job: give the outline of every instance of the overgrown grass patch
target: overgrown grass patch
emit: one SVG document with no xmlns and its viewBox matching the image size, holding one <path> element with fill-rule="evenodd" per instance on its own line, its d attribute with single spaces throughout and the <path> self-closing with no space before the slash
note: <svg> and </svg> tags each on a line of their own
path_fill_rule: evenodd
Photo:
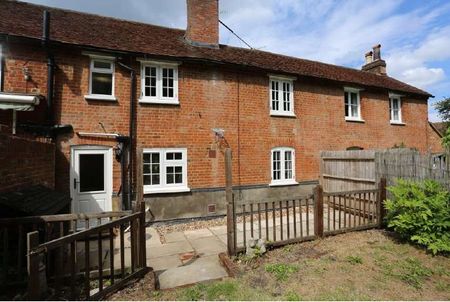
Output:
<svg viewBox="0 0 450 302">
<path fill-rule="evenodd" d="M 363 262 L 362 258 L 360 256 L 356 256 L 350 255 L 346 257 L 346 261 L 351 264 L 353 265 L 362 264 Z"/>
<path fill-rule="evenodd" d="M 327 237 L 319 241 L 313 241 L 271 250 L 263 256 L 246 263 L 234 258 L 239 272 L 236 278 L 196 285 L 186 288 L 182 288 L 144 295 L 145 291 L 139 288 L 134 292 L 137 296 L 121 296 L 115 300 L 256 300 L 372 300 L 450 300 L 450 258 L 441 255 L 433 256 L 423 249 L 406 242 L 399 241 L 388 232 L 377 230 L 356 232 Z M 136 299 L 141 292 L 142 299 Z M 304 253 L 313 249 L 314 253 Z"/>
<path fill-rule="evenodd" d="M 265 267 L 265 271 L 270 273 L 273 274 L 278 281 L 286 281 L 290 276 L 291 275 L 297 272 L 298 272 L 299 269 L 297 265 L 287 264 L 282 263 L 279 263 L 275 264 L 267 264 Z"/>
</svg>

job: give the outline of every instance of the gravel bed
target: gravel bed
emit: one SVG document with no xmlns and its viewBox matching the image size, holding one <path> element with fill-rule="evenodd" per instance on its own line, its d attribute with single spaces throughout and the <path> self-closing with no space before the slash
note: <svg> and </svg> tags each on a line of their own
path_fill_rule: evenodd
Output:
<svg viewBox="0 0 450 302">
<path fill-rule="evenodd" d="M 221 217 L 207 218 L 200 218 L 187 220 L 183 220 L 167 222 L 158 222 L 153 224 L 153 226 L 157 231 L 160 237 L 161 242 L 164 243 L 166 242 L 165 235 L 170 233 L 177 232 L 181 232 L 191 230 L 195 230 L 218 226 L 223 226 L 227 224 L 226 215 Z M 243 222 L 243 216 L 237 216 L 236 221 L 238 223 Z M 273 216 L 273 212 L 269 210 L 268 213 L 268 219 L 271 220 Z M 281 217 L 279 209 L 275 213 L 275 218 Z M 261 213 L 261 220 L 265 219 L 265 213 L 263 210 Z M 254 214 L 253 217 L 254 222 L 256 222 L 258 218 L 258 214 Z M 301 212 L 306 214 L 306 208 L 302 206 Z M 287 211 L 283 209 L 282 216 L 287 216 Z M 250 219 L 249 215 L 246 215 L 246 222 L 249 223 Z M 313 213 L 313 207 L 311 205 L 308 212 Z M 296 213 L 300 213 L 299 207 L 296 208 Z M 289 212 L 292 216 L 292 207 Z"/>
</svg>

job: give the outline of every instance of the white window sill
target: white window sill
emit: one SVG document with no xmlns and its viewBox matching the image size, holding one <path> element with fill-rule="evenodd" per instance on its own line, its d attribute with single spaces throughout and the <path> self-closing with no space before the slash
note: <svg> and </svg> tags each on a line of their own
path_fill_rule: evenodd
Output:
<svg viewBox="0 0 450 302">
<path fill-rule="evenodd" d="M 103 95 L 94 95 L 90 94 L 92 95 L 86 95 L 83 97 L 87 100 L 94 100 L 111 101 L 117 101 L 117 98 L 115 96 Z"/>
<path fill-rule="evenodd" d="M 390 121 L 390 124 L 393 125 L 398 125 L 402 126 L 406 125 L 406 124 L 400 121 Z"/>
<path fill-rule="evenodd" d="M 299 185 L 297 184 L 299 183 L 294 180 L 287 180 L 289 181 L 285 181 L 273 182 L 269 184 L 270 187 L 283 186 Z"/>
<path fill-rule="evenodd" d="M 345 117 L 345 121 L 352 122 L 366 123 L 364 122 L 366 121 L 360 118 L 350 117 L 349 117 Z"/>
<path fill-rule="evenodd" d="M 296 115 L 292 112 L 273 111 L 271 111 L 270 114 L 270 116 L 281 117 L 296 117 Z"/>
<path fill-rule="evenodd" d="M 153 98 L 140 98 L 139 101 L 139 103 L 146 104 L 153 104 L 172 105 L 179 105 L 179 100 L 177 99 L 173 99 L 169 100 Z"/>
<path fill-rule="evenodd" d="M 173 193 L 190 192 L 190 188 L 186 187 L 173 187 L 155 188 L 156 189 L 149 188 L 145 188 L 144 186 L 144 194 L 148 194 L 167 193 Z"/>
</svg>

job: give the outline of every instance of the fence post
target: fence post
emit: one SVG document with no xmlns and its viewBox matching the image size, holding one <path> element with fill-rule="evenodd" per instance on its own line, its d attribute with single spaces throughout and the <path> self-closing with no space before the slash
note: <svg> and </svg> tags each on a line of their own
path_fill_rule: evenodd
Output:
<svg viewBox="0 0 450 302">
<path fill-rule="evenodd" d="M 146 258 L 146 237 L 145 216 L 145 204 L 142 200 L 140 203 L 140 214 L 141 212 L 139 227 L 140 227 L 139 231 L 140 237 L 140 255 L 141 261 L 140 263 L 141 267 L 147 267 Z"/>
<path fill-rule="evenodd" d="M 225 149 L 225 167 L 226 185 L 226 189 L 227 215 L 227 247 L 228 255 L 232 256 L 236 254 L 235 237 L 235 211 L 233 194 L 232 185 L 232 152 L 230 148 Z"/>
<path fill-rule="evenodd" d="M 315 236 L 319 237 L 323 237 L 324 235 L 323 222 L 323 189 L 321 185 L 317 185 L 314 190 L 314 232 Z"/>
<path fill-rule="evenodd" d="M 35 253 L 31 253 L 39 244 L 39 235 L 38 230 L 27 234 L 27 261 L 28 277 L 28 281 L 27 300 L 40 300 L 41 296 L 40 290 L 39 261 L 39 254 Z"/>
<path fill-rule="evenodd" d="M 384 205 L 384 203 L 386 199 L 386 178 L 381 178 L 379 182 L 379 201 L 377 205 L 377 210 L 379 214 L 378 221 L 379 227 L 382 227 L 384 218 L 386 213 Z"/>
</svg>

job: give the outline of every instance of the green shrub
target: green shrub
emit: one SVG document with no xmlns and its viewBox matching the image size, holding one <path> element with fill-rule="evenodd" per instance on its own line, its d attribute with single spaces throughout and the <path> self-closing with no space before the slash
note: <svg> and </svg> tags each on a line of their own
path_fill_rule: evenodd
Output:
<svg viewBox="0 0 450 302">
<path fill-rule="evenodd" d="M 442 252 L 446 253 L 450 252 L 450 194 L 437 182 L 430 180 L 426 180 L 422 182 L 407 181 L 399 179 L 396 185 L 388 188 L 392 195 L 392 199 L 386 201 L 385 206 L 387 210 L 387 216 L 388 228 L 392 228 L 396 232 L 402 237 L 418 244 L 424 246 L 434 254 Z"/>
</svg>

